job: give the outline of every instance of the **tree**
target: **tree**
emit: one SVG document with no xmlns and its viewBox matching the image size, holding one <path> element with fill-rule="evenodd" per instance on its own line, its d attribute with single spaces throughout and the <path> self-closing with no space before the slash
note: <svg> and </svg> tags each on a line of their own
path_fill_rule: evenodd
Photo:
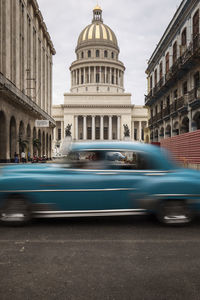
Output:
<svg viewBox="0 0 200 300">
<path fill-rule="evenodd" d="M 39 139 L 33 138 L 32 142 L 33 146 L 33 148 L 37 148 L 35 149 L 39 150 L 41 146 L 41 143 Z"/>
<path fill-rule="evenodd" d="M 23 151 L 28 148 L 28 144 L 29 144 L 28 140 L 22 140 L 22 139 L 20 136 L 18 143 L 19 141 L 19 147 L 21 151 Z"/>
</svg>

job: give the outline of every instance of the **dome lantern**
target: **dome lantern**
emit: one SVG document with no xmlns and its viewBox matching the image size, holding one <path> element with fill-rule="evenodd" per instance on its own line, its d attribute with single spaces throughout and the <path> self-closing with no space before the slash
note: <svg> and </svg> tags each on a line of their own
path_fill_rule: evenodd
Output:
<svg viewBox="0 0 200 300">
<path fill-rule="evenodd" d="M 102 15 L 102 11 L 101 7 L 97 5 L 93 10 L 93 19 L 92 23 L 98 22 L 102 22 L 103 23 Z"/>
<path fill-rule="evenodd" d="M 110 46 L 116 49 L 119 53 L 119 49 L 117 39 L 115 34 L 110 27 L 106 25 L 103 23 L 102 14 L 102 8 L 97 5 L 93 10 L 93 18 L 92 23 L 84 28 L 80 34 L 78 40 L 76 51 L 86 46 L 87 48 L 89 45 L 98 46 L 96 45 L 106 46 Z"/>
</svg>

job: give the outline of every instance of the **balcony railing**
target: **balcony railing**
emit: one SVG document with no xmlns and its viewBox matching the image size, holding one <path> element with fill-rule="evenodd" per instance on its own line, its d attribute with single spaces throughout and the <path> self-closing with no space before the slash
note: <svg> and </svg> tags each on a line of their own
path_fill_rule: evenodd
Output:
<svg viewBox="0 0 200 300">
<path fill-rule="evenodd" d="M 165 117 L 169 115 L 170 115 L 171 109 L 170 108 L 172 107 L 168 106 L 165 108 L 164 107 L 163 116 L 164 117 Z"/>
<path fill-rule="evenodd" d="M 190 91 L 189 90 L 188 97 L 188 102 L 190 103 L 196 100 L 200 100 L 200 86 L 198 87 L 196 87 Z"/>
<path fill-rule="evenodd" d="M 177 111 L 177 99 L 175 99 L 173 103 L 171 105 L 171 112 L 173 113 Z"/>
</svg>

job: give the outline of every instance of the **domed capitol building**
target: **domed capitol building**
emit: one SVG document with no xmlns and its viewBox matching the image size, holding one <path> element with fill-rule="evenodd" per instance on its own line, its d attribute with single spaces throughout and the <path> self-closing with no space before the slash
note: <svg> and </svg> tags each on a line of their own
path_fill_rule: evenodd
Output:
<svg viewBox="0 0 200 300">
<path fill-rule="evenodd" d="M 131 93 L 125 93 L 124 86 L 124 78 L 125 66 L 119 59 L 119 53 L 120 51 L 115 33 L 111 29 L 111 28 L 103 23 L 102 14 L 102 9 L 97 5 L 93 11 L 93 19 L 91 24 L 84 28 L 79 36 L 77 46 L 75 50 L 77 59 L 70 65 L 71 77 L 71 88 L 70 93 L 64 94 L 64 104 L 53 106 L 53 117 L 56 122 L 56 127 L 54 131 L 54 145 L 59 146 L 62 142 L 65 136 L 66 128 L 70 128 L 72 139 L 73 141 L 106 140 L 124 140 L 129 131 L 129 139 L 141 141 L 144 140 L 144 130 L 147 126 L 147 109 L 143 106 L 136 106 L 131 103 Z"/>
</svg>

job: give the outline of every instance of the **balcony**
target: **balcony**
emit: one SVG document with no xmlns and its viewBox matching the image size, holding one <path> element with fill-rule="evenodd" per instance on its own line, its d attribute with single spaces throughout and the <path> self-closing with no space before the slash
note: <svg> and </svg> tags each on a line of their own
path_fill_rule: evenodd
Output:
<svg viewBox="0 0 200 300">
<path fill-rule="evenodd" d="M 191 107 L 193 107 L 193 109 L 196 108 L 200 107 L 200 86 L 197 87 L 191 90 L 188 94 L 188 102 Z"/>
<path fill-rule="evenodd" d="M 196 64 L 200 57 L 200 34 L 195 37 L 188 47 L 183 50 L 185 50 L 181 56 L 179 57 L 166 74 L 166 75 L 162 77 L 158 83 L 151 91 L 145 99 L 145 102 L 148 106 L 149 102 L 153 99 L 157 99 L 169 88 L 174 85 L 174 83 L 178 80 L 176 79 L 181 79 L 185 74 L 192 66 Z"/>
<path fill-rule="evenodd" d="M 168 106 L 165 108 L 164 107 L 163 114 L 163 118 L 165 119 L 170 117 L 171 107 L 170 105 Z"/>
<path fill-rule="evenodd" d="M 181 97 L 177 99 L 177 110 L 182 113 L 187 112 L 188 108 L 188 93 L 186 94 Z"/>
</svg>

